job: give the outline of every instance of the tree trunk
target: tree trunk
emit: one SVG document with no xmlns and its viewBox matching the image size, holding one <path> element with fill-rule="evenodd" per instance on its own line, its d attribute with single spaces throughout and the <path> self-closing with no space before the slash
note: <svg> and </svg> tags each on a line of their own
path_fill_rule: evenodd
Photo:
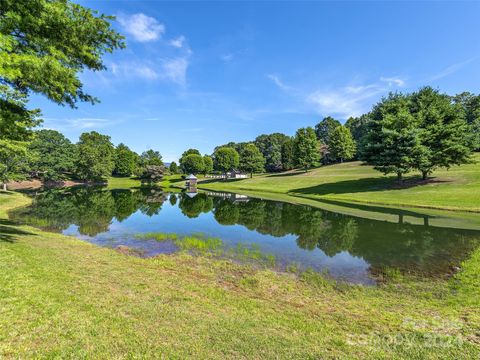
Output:
<svg viewBox="0 0 480 360">
<path fill-rule="evenodd" d="M 400 182 L 402 181 L 402 173 L 397 173 L 397 181 Z"/>
<path fill-rule="evenodd" d="M 253 172 L 251 172 L 250 175 L 251 175 L 250 178 L 253 178 Z"/>
<path fill-rule="evenodd" d="M 428 172 L 424 171 L 422 171 L 422 178 L 423 180 L 427 180 L 428 174 Z"/>
<path fill-rule="evenodd" d="M 3 183 L 3 191 L 7 191 L 7 184 L 5 183 Z"/>
</svg>

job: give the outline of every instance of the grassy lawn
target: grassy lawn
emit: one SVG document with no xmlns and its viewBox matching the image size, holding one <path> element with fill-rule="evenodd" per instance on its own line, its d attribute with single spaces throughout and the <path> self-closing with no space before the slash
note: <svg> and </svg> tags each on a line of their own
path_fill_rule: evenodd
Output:
<svg viewBox="0 0 480 360">
<path fill-rule="evenodd" d="M 48 357 L 99 358 L 157 357 L 234 358 L 406 358 L 440 358 L 471 359 L 480 357 L 480 289 L 478 285 L 480 269 L 480 250 L 463 265 L 457 276 L 449 280 L 423 280 L 403 277 L 393 271 L 386 274 L 387 283 L 376 287 L 352 286 L 330 282 L 319 275 L 306 272 L 302 275 L 281 274 L 203 257 L 192 257 L 184 253 L 148 259 L 127 256 L 112 250 L 98 247 L 76 239 L 15 224 L 8 220 L 6 210 L 29 203 L 28 199 L 17 193 L 0 193 L 0 337 L 0 358 Z"/>
<path fill-rule="evenodd" d="M 108 180 L 108 188 L 111 189 L 121 189 L 128 188 L 137 187 L 141 186 L 141 181 L 137 179 L 130 177 L 109 177 Z"/>
<path fill-rule="evenodd" d="M 250 179 L 227 181 L 206 181 L 198 186 L 205 188 L 222 191 L 251 191 L 284 194 L 305 198 L 381 204 L 395 206 L 405 206 L 455 210 L 480 211 L 480 154 L 476 153 L 474 158 L 477 163 L 454 167 L 447 171 L 443 170 L 436 171 L 433 178 L 427 183 L 418 184 L 419 175 L 412 175 L 406 179 L 404 186 L 399 187 L 394 176 L 386 177 L 369 166 L 364 166 L 359 162 L 351 162 L 317 168 L 306 173 L 294 171 L 285 173 L 260 175 Z"/>
</svg>

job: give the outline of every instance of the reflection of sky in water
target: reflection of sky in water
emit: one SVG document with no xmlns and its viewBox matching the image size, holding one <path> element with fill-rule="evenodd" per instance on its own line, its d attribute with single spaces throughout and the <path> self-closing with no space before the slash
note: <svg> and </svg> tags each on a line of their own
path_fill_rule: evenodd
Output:
<svg viewBox="0 0 480 360">
<path fill-rule="evenodd" d="M 348 252 L 343 251 L 331 257 L 327 256 L 323 251 L 317 248 L 313 250 L 300 249 L 296 243 L 297 235 L 288 235 L 280 237 L 260 233 L 254 230 L 250 230 L 241 225 L 222 225 L 215 220 L 213 212 L 202 213 L 196 218 L 189 218 L 183 214 L 177 205 L 173 206 L 167 201 L 162 206 L 160 213 L 151 217 L 137 211 L 121 222 L 113 219 L 107 232 L 100 233 L 93 237 L 81 235 L 76 225 L 69 226 L 63 233 L 67 235 L 72 235 L 100 246 L 115 247 L 122 245 L 141 250 L 145 256 L 153 256 L 163 253 L 171 253 L 177 250 L 174 244 L 170 242 L 160 242 L 153 240 L 139 240 L 134 238 L 134 234 L 151 232 L 174 233 L 181 235 L 189 235 L 193 233 L 202 233 L 208 236 L 221 238 L 226 247 L 234 247 L 238 244 L 248 245 L 255 244 L 259 246 L 262 253 L 275 255 L 276 263 L 282 268 L 293 263 L 300 269 L 311 268 L 318 271 L 326 271 L 332 276 L 338 279 L 344 279 L 352 282 L 370 284 L 374 282 L 369 276 L 368 272 L 369 264 L 360 257 L 352 256 Z"/>
</svg>

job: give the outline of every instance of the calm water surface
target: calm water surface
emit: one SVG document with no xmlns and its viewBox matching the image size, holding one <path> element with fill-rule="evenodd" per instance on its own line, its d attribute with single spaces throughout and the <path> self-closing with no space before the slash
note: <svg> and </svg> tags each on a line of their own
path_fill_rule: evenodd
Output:
<svg viewBox="0 0 480 360">
<path fill-rule="evenodd" d="M 16 220 L 48 230 L 75 236 L 95 244 L 114 248 L 125 246 L 138 250 L 144 257 L 179 251 L 174 241 L 138 240 L 138 235 L 152 232 L 159 233 L 175 233 L 181 236 L 200 234 L 221 239 L 225 249 L 254 248 L 275 258 L 274 267 L 281 270 L 293 265 L 300 270 L 309 269 L 326 272 L 334 278 L 356 283 L 373 284 L 376 275 L 386 267 L 417 273 L 426 276 L 443 276 L 451 273 L 453 267 L 465 259 L 472 250 L 480 244 L 480 231 L 434 226 L 430 217 L 406 211 L 393 211 L 384 221 L 345 215 L 308 206 L 246 197 L 241 195 L 218 193 L 204 193 L 192 194 L 163 192 L 157 189 L 113 190 L 93 188 L 76 188 L 46 191 L 36 195 L 31 206 L 11 212 L 10 216 Z M 416 224 L 408 223 L 408 218 L 415 219 Z"/>
</svg>

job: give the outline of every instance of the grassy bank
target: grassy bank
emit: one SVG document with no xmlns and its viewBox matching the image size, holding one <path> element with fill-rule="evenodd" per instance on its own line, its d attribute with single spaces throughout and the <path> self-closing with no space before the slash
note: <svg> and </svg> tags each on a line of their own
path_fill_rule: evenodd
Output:
<svg viewBox="0 0 480 360">
<path fill-rule="evenodd" d="M 398 206 L 420 207 L 438 209 L 472 211 L 480 212 L 480 153 L 474 156 L 476 163 L 452 168 L 448 170 L 440 170 L 435 172 L 433 177 L 427 182 L 421 182 L 418 175 L 407 176 L 404 184 L 399 186 L 394 176 L 386 177 L 369 166 L 364 166 L 359 162 L 352 162 L 327 166 L 312 170 L 306 173 L 302 171 L 294 171 L 276 174 L 266 174 L 249 179 L 226 181 L 204 181 L 198 186 L 212 190 L 237 192 L 248 191 L 283 194 L 310 199 L 333 200 L 347 202 L 356 202 Z"/>
<path fill-rule="evenodd" d="M 73 238 L 12 224 L 7 218 L 6 210 L 28 203 L 27 198 L 15 193 L 0 193 L 0 333 L 0 357 L 83 357 L 108 358 L 141 357 L 252 358 L 409 358 L 477 358 L 480 354 L 480 291 L 478 286 L 480 266 L 480 252 L 476 253 L 463 267 L 461 272 L 451 280 L 421 280 L 403 278 L 393 270 L 384 275 L 389 281 L 378 287 L 349 286 L 330 282 L 318 275 L 308 272 L 298 276 L 254 269 L 229 262 L 182 254 L 145 259 L 127 256 L 113 250 L 97 247 Z"/>
</svg>

